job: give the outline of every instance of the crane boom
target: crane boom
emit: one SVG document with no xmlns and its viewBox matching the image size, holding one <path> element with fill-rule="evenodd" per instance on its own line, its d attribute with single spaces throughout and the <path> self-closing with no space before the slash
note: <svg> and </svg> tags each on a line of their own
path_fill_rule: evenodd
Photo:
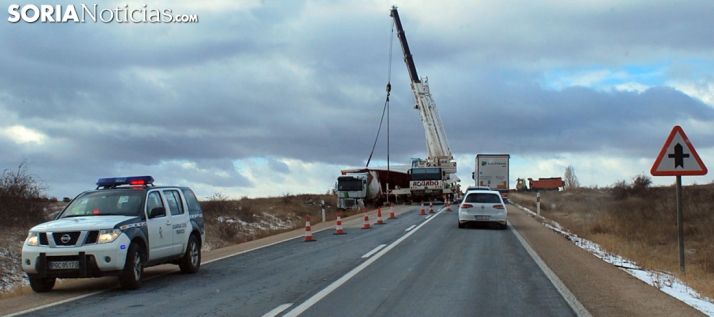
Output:
<svg viewBox="0 0 714 317">
<path fill-rule="evenodd" d="M 428 83 L 428 79 L 424 78 L 423 80 L 419 78 L 416 68 L 406 37 L 396 6 L 393 6 L 389 15 L 393 18 L 398 37 L 403 51 L 404 59 L 411 81 L 411 87 L 416 99 L 416 108 L 419 112 L 425 132 L 427 151 L 428 156 L 426 162 L 427 166 L 441 167 L 443 171 L 448 174 L 452 174 L 456 173 L 456 163 L 453 158 L 441 120 L 436 109 L 436 105 L 431 95 Z"/>
<path fill-rule="evenodd" d="M 419 83 L 421 82 L 418 76 L 415 64 L 410 50 L 408 44 L 405 33 L 403 29 L 399 15 L 396 6 L 393 6 L 390 15 L 393 18 L 395 26 L 397 30 L 397 36 L 400 42 L 403 52 L 405 64 L 406 64 L 410 77 L 412 83 Z"/>
</svg>

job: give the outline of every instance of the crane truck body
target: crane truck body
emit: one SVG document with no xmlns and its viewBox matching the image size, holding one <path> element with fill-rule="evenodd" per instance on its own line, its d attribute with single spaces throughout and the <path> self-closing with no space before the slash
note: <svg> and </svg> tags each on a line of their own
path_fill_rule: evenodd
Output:
<svg viewBox="0 0 714 317">
<path fill-rule="evenodd" d="M 456 176 L 457 166 L 449 147 L 443 125 L 436 109 L 436 105 L 431 95 L 427 78 L 420 79 L 411 53 L 401 21 L 396 7 L 392 7 L 390 14 L 393 20 L 402 49 L 405 63 L 410 77 L 411 85 L 416 101 L 416 108 L 419 112 L 422 124 L 425 131 L 427 154 L 427 159 L 412 159 L 412 165 L 409 171 L 411 178 L 410 187 L 413 200 L 440 200 L 452 195 L 453 188 L 458 180 Z"/>
</svg>

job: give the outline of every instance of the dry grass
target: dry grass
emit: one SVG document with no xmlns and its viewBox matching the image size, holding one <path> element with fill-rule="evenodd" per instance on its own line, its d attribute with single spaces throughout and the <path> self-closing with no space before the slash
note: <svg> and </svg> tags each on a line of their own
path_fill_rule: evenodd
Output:
<svg viewBox="0 0 714 317">
<path fill-rule="evenodd" d="M 639 188 L 631 185 L 618 188 L 617 183 L 614 188 L 604 189 L 580 189 L 568 192 L 547 192 L 541 194 L 541 209 L 542 215 L 558 222 L 573 233 L 598 243 L 607 250 L 621 255 L 634 261 L 645 268 L 672 273 L 707 297 L 714 298 L 714 214 L 714 184 L 687 186 L 683 188 L 684 224 L 686 259 L 686 274 L 679 273 L 675 192 L 674 187 Z M 535 193 L 514 193 L 510 195 L 513 201 L 535 210 Z"/>
<path fill-rule="evenodd" d="M 320 223 L 321 219 L 321 209 L 320 204 L 323 199 L 326 205 L 326 216 L 327 222 L 336 219 L 335 197 L 331 195 L 306 195 L 288 195 L 277 197 L 231 200 L 226 200 L 220 198 L 202 202 L 206 224 L 207 240 L 205 244 L 207 248 L 214 249 L 237 243 L 249 241 L 291 230 L 304 227 L 306 216 L 310 216 L 312 224 Z M 344 212 L 343 216 L 351 215 L 351 212 Z"/>
</svg>

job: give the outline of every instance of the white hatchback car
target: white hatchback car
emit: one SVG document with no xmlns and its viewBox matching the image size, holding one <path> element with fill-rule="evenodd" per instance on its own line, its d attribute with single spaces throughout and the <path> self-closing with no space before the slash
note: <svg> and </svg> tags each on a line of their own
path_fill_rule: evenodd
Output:
<svg viewBox="0 0 714 317">
<path fill-rule="evenodd" d="M 466 223 L 473 222 L 498 223 L 501 229 L 507 229 L 507 208 L 499 192 L 491 190 L 473 190 L 467 192 L 459 207 L 458 214 L 458 228 L 464 228 Z"/>
</svg>

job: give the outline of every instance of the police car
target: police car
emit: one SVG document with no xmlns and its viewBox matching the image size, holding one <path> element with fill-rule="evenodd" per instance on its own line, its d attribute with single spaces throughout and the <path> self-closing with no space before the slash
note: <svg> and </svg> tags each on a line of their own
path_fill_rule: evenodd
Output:
<svg viewBox="0 0 714 317">
<path fill-rule="evenodd" d="M 53 221 L 43 223 L 31 228 L 22 250 L 22 270 L 28 274 L 31 288 L 36 292 L 46 292 L 52 289 L 57 278 L 78 278 L 117 275 L 122 288 L 134 289 L 139 287 L 145 267 L 166 263 L 178 264 L 182 272 L 194 273 L 199 270 L 201 259 L 201 245 L 205 238 L 202 210 L 194 193 L 188 187 L 162 186 L 153 186 L 154 179 L 150 176 L 103 178 L 98 180 L 96 190 L 84 192 L 73 199 Z"/>
</svg>

